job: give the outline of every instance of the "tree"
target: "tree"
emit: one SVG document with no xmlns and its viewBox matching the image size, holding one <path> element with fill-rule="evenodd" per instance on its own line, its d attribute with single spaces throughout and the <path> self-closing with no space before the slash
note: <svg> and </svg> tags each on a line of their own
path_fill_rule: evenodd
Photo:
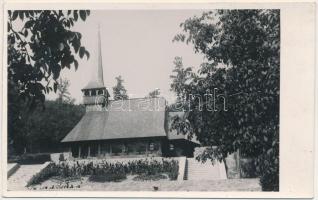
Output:
<svg viewBox="0 0 318 200">
<path fill-rule="evenodd" d="M 64 79 L 60 78 L 58 81 L 57 91 L 58 95 L 57 102 L 62 103 L 74 103 L 75 99 L 71 98 L 70 95 L 68 88 L 69 88 L 70 84 L 68 79 Z"/>
<path fill-rule="evenodd" d="M 172 78 L 174 83 L 181 83 L 181 87 L 172 83 L 171 89 L 180 95 L 184 96 L 186 101 L 185 117 L 181 119 L 175 119 L 173 127 L 178 130 L 185 130 L 196 135 L 198 140 L 205 146 L 210 146 L 198 159 L 224 160 L 228 154 L 240 150 L 242 155 L 255 158 L 263 190 L 279 190 L 279 99 L 280 33 L 280 15 L 279 10 L 216 10 L 218 11 L 204 13 L 200 16 L 187 19 L 181 26 L 184 32 L 175 36 L 174 41 L 181 41 L 193 44 L 195 53 L 200 53 L 204 55 L 205 59 L 197 73 L 192 74 L 190 79 L 183 83 L 179 77 L 183 75 L 181 70 L 175 70 L 176 75 Z M 217 91 L 216 99 L 206 98 L 193 98 L 192 93 L 202 97 L 206 97 Z"/>
<path fill-rule="evenodd" d="M 8 10 L 7 36 L 8 44 L 7 48 L 8 56 L 8 144 L 12 144 L 16 151 L 20 153 L 25 142 L 24 137 L 24 131 L 21 127 L 28 116 L 24 111 L 28 108 L 31 112 L 39 105 L 44 106 L 45 98 L 45 94 L 52 91 L 57 92 L 58 80 L 61 70 L 66 68 L 70 69 L 72 65 L 76 70 L 78 67 L 77 54 L 81 59 L 85 55 L 89 59 L 89 52 L 81 44 L 82 33 L 72 31 L 71 29 L 74 25 L 80 19 L 84 21 L 91 12 L 87 10 L 69 10 L 65 11 L 57 10 L 26 10 L 14 11 Z"/>
<path fill-rule="evenodd" d="M 156 88 L 156 89 L 152 91 L 148 94 L 149 95 L 145 97 L 147 98 L 155 98 L 159 97 L 160 93 L 160 89 Z"/>
<path fill-rule="evenodd" d="M 117 84 L 113 88 L 114 101 L 115 100 L 124 100 L 128 99 L 127 90 L 125 88 L 123 84 L 124 81 L 121 76 L 117 76 L 119 77 L 116 77 Z"/>
<path fill-rule="evenodd" d="M 57 81 L 59 77 L 61 70 L 65 68 L 69 69 L 73 66 L 78 69 L 78 62 L 73 54 L 77 54 L 82 58 L 86 55 L 89 59 L 89 54 L 85 47 L 81 46 L 81 39 L 82 35 L 78 32 L 71 31 L 71 27 L 80 19 L 85 20 L 91 11 L 86 10 L 62 11 L 46 10 L 44 11 L 8 11 L 9 19 L 7 27 L 8 27 L 8 85 L 10 89 L 15 89 L 19 98 L 27 102 L 33 108 L 39 103 L 44 102 L 46 93 L 52 91 L 56 92 L 58 83 Z M 23 26 L 18 30 L 18 26 L 13 23 L 19 19 L 23 22 Z"/>
<path fill-rule="evenodd" d="M 24 112 L 29 116 L 25 120 L 23 124 L 24 125 L 19 128 L 23 128 L 24 134 L 25 134 L 24 139 L 27 143 L 25 145 L 27 152 L 31 153 L 44 152 L 56 152 L 60 151 L 62 146 L 61 141 L 75 126 L 79 121 L 85 113 L 85 107 L 82 105 L 75 105 L 67 102 L 61 103 L 57 101 L 45 101 L 45 111 L 38 107 L 34 112 L 30 113 L 26 111 Z"/>
<path fill-rule="evenodd" d="M 176 93 L 178 101 L 185 100 L 185 93 L 188 81 L 191 80 L 192 76 L 194 75 L 191 68 L 189 67 L 185 69 L 183 65 L 182 58 L 180 57 L 175 57 L 174 63 L 175 67 L 173 71 L 171 71 L 175 74 L 169 76 L 172 80 L 172 82 L 170 86 L 172 91 L 173 91 Z"/>
</svg>

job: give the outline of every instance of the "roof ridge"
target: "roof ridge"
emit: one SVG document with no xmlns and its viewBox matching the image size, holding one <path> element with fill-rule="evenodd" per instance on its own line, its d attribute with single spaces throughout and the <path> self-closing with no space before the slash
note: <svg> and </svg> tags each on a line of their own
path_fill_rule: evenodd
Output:
<svg viewBox="0 0 318 200">
<path fill-rule="evenodd" d="M 111 101 L 126 101 L 131 100 L 146 99 L 164 99 L 165 101 L 167 100 L 163 97 L 138 97 L 134 98 L 125 99 L 115 100 L 111 99 L 113 100 L 108 100 Z"/>
</svg>

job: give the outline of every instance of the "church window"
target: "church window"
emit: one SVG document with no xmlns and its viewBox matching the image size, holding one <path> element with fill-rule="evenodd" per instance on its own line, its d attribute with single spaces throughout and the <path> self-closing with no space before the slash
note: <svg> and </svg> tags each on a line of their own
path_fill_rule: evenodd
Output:
<svg viewBox="0 0 318 200">
<path fill-rule="evenodd" d="M 154 143 L 152 141 L 149 146 L 149 150 L 152 151 L 154 150 Z"/>
<path fill-rule="evenodd" d="M 158 151 L 159 149 L 159 143 L 154 141 L 150 141 L 149 146 L 149 151 Z"/>
</svg>

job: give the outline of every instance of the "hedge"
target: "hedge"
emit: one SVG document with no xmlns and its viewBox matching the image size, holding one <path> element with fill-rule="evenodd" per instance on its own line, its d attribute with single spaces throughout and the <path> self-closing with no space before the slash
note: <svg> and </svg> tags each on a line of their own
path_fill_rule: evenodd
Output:
<svg viewBox="0 0 318 200">
<path fill-rule="evenodd" d="M 38 184 L 54 176 L 64 178 L 77 177 L 86 176 L 90 176 L 89 181 L 116 181 L 120 180 L 125 179 L 127 175 L 146 175 L 146 176 L 162 174 L 167 174 L 170 180 L 176 180 L 178 176 L 178 170 L 179 168 L 178 161 L 172 160 L 163 159 L 159 161 L 152 159 L 142 159 L 140 160 L 136 160 L 125 163 L 118 162 L 114 163 L 111 163 L 104 160 L 102 162 L 94 164 L 92 161 L 87 163 L 83 162 L 68 162 L 70 161 L 55 163 L 51 163 L 43 170 L 39 173 L 33 176 L 31 180 L 26 184 L 29 186 Z"/>
</svg>

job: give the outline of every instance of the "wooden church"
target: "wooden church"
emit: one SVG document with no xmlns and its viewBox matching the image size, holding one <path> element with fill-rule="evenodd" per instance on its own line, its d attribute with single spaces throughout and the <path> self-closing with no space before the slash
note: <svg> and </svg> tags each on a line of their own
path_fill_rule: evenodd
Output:
<svg viewBox="0 0 318 200">
<path fill-rule="evenodd" d="M 167 112 L 167 101 L 163 97 L 153 98 L 139 98 L 124 100 L 109 100 L 110 96 L 104 84 L 103 75 L 103 69 L 101 52 L 100 33 L 98 33 L 98 56 L 97 77 L 92 80 L 82 89 L 83 95 L 83 103 L 86 108 L 86 113 L 78 123 L 67 135 L 62 141 L 63 145 L 67 147 L 71 153 L 73 158 L 107 158 L 119 156 L 122 157 L 131 157 L 160 156 L 169 157 L 182 156 L 193 157 L 193 152 L 195 147 L 200 145 L 195 139 L 188 140 L 186 136 L 170 130 L 169 126 L 172 116 L 184 114 L 180 112 Z"/>
</svg>

